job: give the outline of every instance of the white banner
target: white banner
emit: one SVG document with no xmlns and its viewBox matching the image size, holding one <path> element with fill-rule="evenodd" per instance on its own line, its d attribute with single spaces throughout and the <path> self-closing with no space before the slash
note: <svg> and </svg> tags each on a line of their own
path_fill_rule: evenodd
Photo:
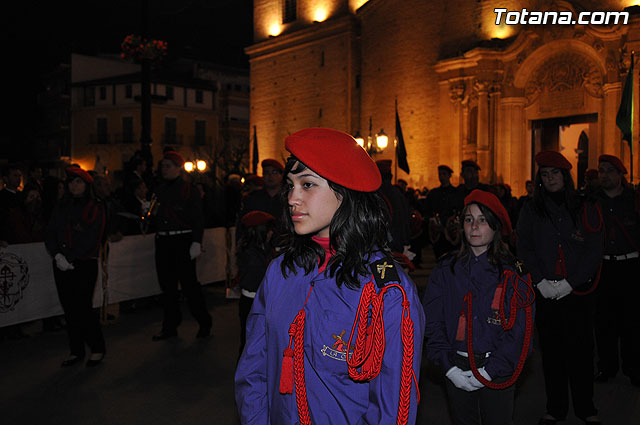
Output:
<svg viewBox="0 0 640 425">
<path fill-rule="evenodd" d="M 11 245 L 5 248 L 0 248 L 0 327 L 62 314 L 53 276 L 53 262 L 42 243 Z M 107 274 L 100 267 L 94 294 L 94 307 L 103 306 L 103 285 L 106 285 L 106 295 L 108 304 L 160 294 L 160 290 L 155 269 L 154 250 L 155 234 L 127 236 L 115 243 L 110 243 L 107 261 Z M 235 229 L 213 228 L 205 229 L 202 246 L 203 252 L 196 262 L 197 277 L 201 284 L 205 284 L 226 280 L 228 259 L 231 272 L 235 276 Z M 231 247 L 227 249 L 227 243 L 231 243 Z"/>
</svg>

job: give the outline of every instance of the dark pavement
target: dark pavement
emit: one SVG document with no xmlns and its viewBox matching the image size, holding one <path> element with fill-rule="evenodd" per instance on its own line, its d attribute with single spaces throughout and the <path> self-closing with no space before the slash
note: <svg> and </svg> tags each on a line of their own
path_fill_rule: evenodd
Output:
<svg viewBox="0 0 640 425">
<path fill-rule="evenodd" d="M 179 330 L 179 337 L 169 341 L 151 342 L 151 336 L 159 331 L 161 323 L 161 310 L 154 298 L 138 304 L 135 309 L 121 309 L 119 318 L 103 327 L 108 351 L 104 363 L 95 368 L 86 368 L 83 364 L 63 369 L 59 365 L 67 353 L 65 330 L 43 333 L 40 321 L 23 325 L 28 338 L 0 341 L 0 425 L 113 425 L 238 424 L 233 393 L 233 377 L 238 351 L 239 329 L 236 300 L 225 300 L 223 284 L 212 284 L 204 287 L 210 311 L 214 319 L 213 336 L 203 340 L 196 340 L 197 325 L 183 304 L 184 320 Z M 604 425 L 640 425 L 640 389 L 633 387 L 625 377 L 619 375 L 614 380 L 596 384 L 595 400 Z M 545 397 L 539 355 L 536 350 L 528 362 L 517 390 L 515 414 L 515 425 L 535 425 L 544 410 Z M 421 396 L 418 424 L 449 425 L 447 403 L 439 374 L 423 361 L 420 383 Z M 423 291 L 433 262 L 430 250 L 425 249 L 425 267 L 413 273 L 414 281 Z M 583 424 L 570 413 L 565 425 Z"/>
</svg>

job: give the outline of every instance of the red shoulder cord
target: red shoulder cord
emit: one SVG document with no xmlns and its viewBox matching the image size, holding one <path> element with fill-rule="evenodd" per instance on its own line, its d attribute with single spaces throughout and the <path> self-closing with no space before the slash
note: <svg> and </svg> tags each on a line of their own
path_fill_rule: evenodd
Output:
<svg viewBox="0 0 640 425">
<path fill-rule="evenodd" d="M 600 206 L 596 202 L 595 206 L 598 217 L 598 224 L 596 227 L 592 227 L 589 222 L 587 215 L 586 203 L 583 208 L 583 220 L 585 228 L 588 232 L 594 233 L 602 230 L 604 221 L 602 211 Z M 593 283 L 590 288 L 584 291 L 572 291 L 572 294 L 582 296 L 587 295 L 593 292 L 597 287 L 599 283 L 602 267 L 602 259 L 601 261 Z M 606 245 L 606 231 L 605 233 L 605 247 Z M 566 270 L 563 276 L 566 278 Z M 558 250 L 561 250 L 560 246 Z"/>
<path fill-rule="evenodd" d="M 515 370 L 513 374 L 506 382 L 500 383 L 494 383 L 484 378 L 479 372 L 476 365 L 473 348 L 472 324 L 472 320 L 466 320 L 466 326 L 467 336 L 466 341 L 471 371 L 477 380 L 487 387 L 493 389 L 503 389 L 513 385 L 518 378 L 521 372 L 525 362 L 531 342 L 533 330 L 532 305 L 535 298 L 535 294 L 533 290 L 530 275 L 527 275 L 525 280 L 512 270 L 504 270 L 502 280 L 502 289 L 500 297 L 499 312 L 502 326 L 504 330 L 510 330 L 514 326 L 518 310 L 524 308 L 526 314 L 525 333 L 521 353 Z M 508 321 L 505 315 L 504 302 L 508 286 L 513 286 L 513 292 L 509 304 L 510 309 Z M 467 307 L 467 317 L 472 318 L 472 295 L 469 291 L 465 296 L 463 300 Z M 525 288 L 518 288 L 519 281 L 524 282 Z"/>
<path fill-rule="evenodd" d="M 397 421 L 397 425 L 408 424 L 412 378 L 416 385 L 417 395 L 419 404 L 419 391 L 413 367 L 414 343 L 413 345 L 414 325 L 410 315 L 410 303 L 403 288 L 397 284 L 389 284 L 376 293 L 373 278 L 364 286 L 347 346 L 347 353 L 351 352 L 351 343 L 357 325 L 357 334 L 353 354 L 347 357 L 349 376 L 355 381 L 370 381 L 380 374 L 385 347 L 385 337 L 383 317 L 383 298 L 388 289 L 394 287 L 399 289 L 403 294 L 401 328 L 401 337 L 403 346 L 400 393 Z"/>
</svg>

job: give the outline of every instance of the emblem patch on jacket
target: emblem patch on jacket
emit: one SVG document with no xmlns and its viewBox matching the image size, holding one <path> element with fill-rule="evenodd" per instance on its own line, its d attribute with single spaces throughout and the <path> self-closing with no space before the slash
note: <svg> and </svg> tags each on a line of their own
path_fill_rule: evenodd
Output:
<svg viewBox="0 0 640 425">
<path fill-rule="evenodd" d="M 579 242 L 584 242 L 585 240 L 584 236 L 583 235 L 580 230 L 576 230 L 575 232 L 571 234 L 571 238 Z"/>
<path fill-rule="evenodd" d="M 395 262 L 389 257 L 385 257 L 373 263 L 370 266 L 373 275 L 377 285 L 380 288 L 384 287 L 387 283 L 400 281 Z"/>
<path fill-rule="evenodd" d="M 332 336 L 335 341 L 331 347 L 324 345 L 321 351 L 324 356 L 328 356 L 336 360 L 343 361 L 347 361 L 347 342 L 342 339 L 345 333 L 345 330 L 341 330 L 343 331 L 338 335 L 333 334 Z"/>
</svg>

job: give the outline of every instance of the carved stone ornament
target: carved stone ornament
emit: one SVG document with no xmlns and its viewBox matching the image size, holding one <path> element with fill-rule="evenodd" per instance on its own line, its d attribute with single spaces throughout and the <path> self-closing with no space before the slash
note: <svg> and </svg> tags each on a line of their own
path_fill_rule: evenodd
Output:
<svg viewBox="0 0 640 425">
<path fill-rule="evenodd" d="M 450 83 L 449 94 L 450 100 L 454 105 L 462 101 L 464 97 L 464 93 L 465 89 L 464 82 L 460 81 Z"/>
<path fill-rule="evenodd" d="M 601 98 L 603 95 L 603 75 L 594 63 L 586 57 L 576 53 L 567 52 L 563 52 L 550 57 L 547 61 L 538 67 L 529 80 L 525 87 L 525 94 L 530 104 L 533 103 L 542 92 L 547 92 L 550 94 L 566 92 L 584 88 L 591 96 Z"/>
</svg>

